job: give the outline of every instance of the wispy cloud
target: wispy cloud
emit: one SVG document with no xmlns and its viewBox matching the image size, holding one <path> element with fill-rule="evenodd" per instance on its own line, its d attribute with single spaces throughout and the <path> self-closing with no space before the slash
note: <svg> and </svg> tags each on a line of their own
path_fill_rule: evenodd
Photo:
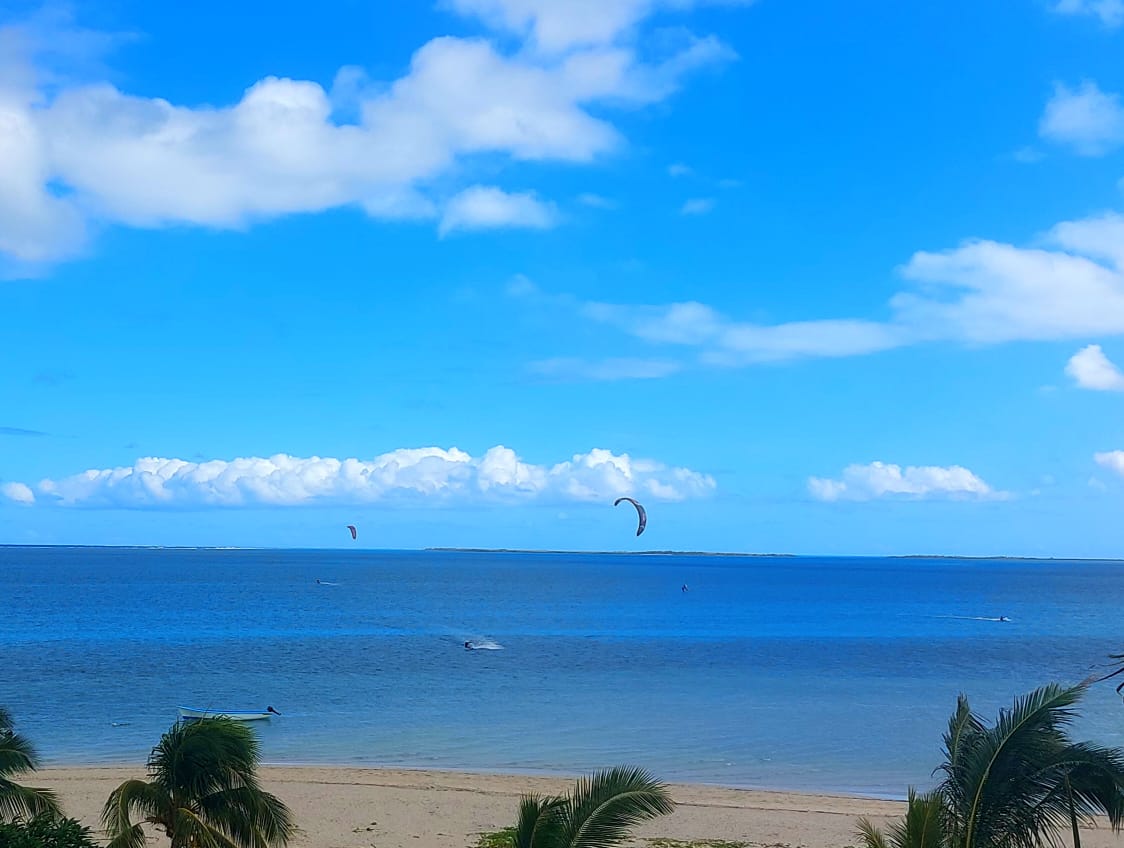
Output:
<svg viewBox="0 0 1124 848">
<path fill-rule="evenodd" d="M 454 231 L 468 231 L 503 228 L 548 229 L 556 225 L 559 217 L 553 204 L 541 201 L 533 192 L 519 193 L 507 193 L 498 188 L 489 186 L 473 186 L 453 197 L 446 205 L 439 227 L 439 234 L 444 235 Z"/>
<path fill-rule="evenodd" d="M 1071 357 L 1066 366 L 1066 374 L 1072 378 L 1079 387 L 1099 391 L 1124 391 L 1124 373 L 1108 359 L 1099 345 L 1093 344 L 1083 348 Z"/>
<path fill-rule="evenodd" d="M 194 462 L 180 459 L 144 458 L 129 466 L 90 470 L 59 479 L 46 479 L 33 486 L 16 482 L 5 484 L 0 493 L 16 503 L 76 507 L 125 508 L 185 508 L 305 505 L 319 503 L 374 503 L 413 505 L 539 502 L 595 502 L 626 495 L 673 501 L 706 496 L 715 489 L 715 481 L 708 474 L 597 448 L 550 465 L 527 464 L 510 448 L 495 446 L 477 458 L 457 448 L 398 449 L 370 460 L 280 455 Z"/>
<path fill-rule="evenodd" d="M 1039 136 L 1052 142 L 1068 146 L 1080 155 L 1089 156 L 1104 155 L 1124 143 L 1124 109 L 1117 94 L 1102 92 L 1095 82 L 1086 80 L 1075 90 L 1060 83 L 1056 84 L 1054 94 L 1047 104 L 1039 125 Z"/>
<path fill-rule="evenodd" d="M 997 344 L 1016 341 L 1041 341 L 1124 334 L 1124 216 L 1110 212 L 1100 216 L 1058 224 L 1040 240 L 1043 246 L 1023 247 L 980 239 L 943 252 L 917 252 L 899 271 L 908 285 L 890 299 L 884 319 L 826 318 L 771 324 L 736 320 L 707 304 L 689 301 L 658 305 L 582 302 L 563 296 L 553 296 L 557 305 L 644 342 L 693 350 L 698 364 L 730 367 L 803 358 L 842 357 L 869 354 L 922 343 Z"/>
<path fill-rule="evenodd" d="M 679 177 L 691 175 L 693 173 L 693 169 L 688 165 L 681 162 L 677 162 L 668 166 L 668 174 L 672 177 Z"/>
<path fill-rule="evenodd" d="M 997 492 L 970 470 L 961 466 L 908 466 L 904 468 L 898 465 L 876 461 L 866 465 L 851 465 L 845 468 L 838 479 L 810 477 L 807 487 L 814 498 L 825 501 L 852 500 L 862 501 L 892 497 L 912 499 L 951 498 L 982 499 L 1002 497 L 1003 493 Z"/>
<path fill-rule="evenodd" d="M 617 202 L 604 196 L 592 193 L 583 193 L 577 197 L 577 201 L 581 204 L 589 207 L 608 210 L 616 209 L 618 206 Z"/>
<path fill-rule="evenodd" d="M 666 377 L 679 372 L 683 367 L 681 363 L 663 359 L 625 358 L 611 358 L 600 360 L 586 360 L 578 358 L 554 358 L 530 363 L 527 370 L 539 376 L 560 381 L 575 380 L 610 381 L 636 379 L 653 379 Z"/>
<path fill-rule="evenodd" d="M 1052 7 L 1055 12 L 1068 15 L 1079 15 L 1097 17 L 1107 28 L 1115 28 L 1124 23 L 1124 0 L 1055 0 Z"/>
<path fill-rule="evenodd" d="M 712 198 L 693 198 L 685 201 L 680 210 L 681 214 L 689 216 L 693 216 L 706 214 L 712 211 L 716 205 L 716 201 Z"/>
<path fill-rule="evenodd" d="M 187 224 L 233 229 L 283 215 L 355 206 L 380 219 L 435 220 L 448 230 L 469 190 L 455 184 L 464 159 L 486 153 L 498 164 L 555 161 L 585 164 L 621 150 L 623 138 L 611 122 L 612 110 L 665 100 L 694 69 L 731 60 L 734 53 L 717 39 L 684 32 L 659 61 L 648 61 L 637 25 L 662 7 L 673 12 L 695 4 L 689 1 L 632 0 L 582 9 L 539 0 L 449 0 L 452 9 L 530 40 L 509 50 L 483 38 L 438 37 L 418 48 L 405 74 L 386 83 L 369 80 L 361 68 L 343 67 L 330 89 L 312 81 L 270 75 L 252 83 L 237 102 L 213 106 L 184 106 L 163 98 L 130 94 L 84 70 L 86 83 L 54 74 L 65 32 L 43 37 L 30 25 L 0 27 L 0 124 L 7 128 L 0 146 L 0 253 L 13 263 L 40 263 L 74 256 L 87 247 L 91 221 L 146 227 Z M 539 206 L 530 217 L 536 227 L 546 220 Z"/>
<path fill-rule="evenodd" d="M 615 43 L 631 33 L 642 20 L 658 10 L 682 10 L 704 5 L 747 5 L 753 0 L 613 0 L 609 3 L 602 0 L 465 0 L 443 0 L 445 5 L 463 14 L 475 15 L 493 27 L 506 30 L 528 41 L 535 49 L 550 53 L 562 53 L 578 47 L 604 46 Z"/>
<path fill-rule="evenodd" d="M 0 436 L 29 437 L 42 437 L 48 435 L 45 432 L 31 429 L 27 429 L 14 427 L 0 426 Z"/>
</svg>

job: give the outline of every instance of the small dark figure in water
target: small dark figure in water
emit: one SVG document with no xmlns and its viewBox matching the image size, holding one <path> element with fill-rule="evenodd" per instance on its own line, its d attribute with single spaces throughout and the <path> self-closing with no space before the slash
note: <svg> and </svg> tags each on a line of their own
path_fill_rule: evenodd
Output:
<svg viewBox="0 0 1124 848">
<path fill-rule="evenodd" d="M 321 580 L 320 579 L 316 579 L 316 583 L 319 584 L 321 584 Z"/>
<path fill-rule="evenodd" d="M 1005 616 L 1000 616 L 999 621 L 1002 622 L 1007 622 L 1011 619 Z"/>
<path fill-rule="evenodd" d="M 281 715 L 276 709 L 271 706 L 267 706 L 266 712 L 276 715 L 280 716 Z"/>
<path fill-rule="evenodd" d="M 468 650 L 472 650 L 473 646 L 471 642 L 467 641 L 464 644 L 465 649 Z"/>
<path fill-rule="evenodd" d="M 683 584 L 681 588 L 681 591 L 685 593 L 689 591 L 688 585 L 684 584 Z"/>
</svg>

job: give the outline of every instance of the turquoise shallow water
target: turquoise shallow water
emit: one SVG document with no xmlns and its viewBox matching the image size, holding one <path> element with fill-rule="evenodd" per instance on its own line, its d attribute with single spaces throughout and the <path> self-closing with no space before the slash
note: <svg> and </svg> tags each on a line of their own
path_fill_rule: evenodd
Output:
<svg viewBox="0 0 1124 848">
<path fill-rule="evenodd" d="M 50 763 L 138 762 L 175 718 L 177 705 L 235 709 L 279 708 L 284 717 L 259 724 L 267 761 L 572 772 L 623 762 L 645 765 L 670 780 L 901 796 L 908 784 L 924 786 L 938 761 L 941 731 L 960 690 L 987 716 L 1015 695 L 1047 681 L 1075 681 L 1124 647 L 1124 565 L 1118 563 L 469 553 L 0 547 L 0 663 L 0 698 Z M 1124 706 L 1107 683 L 1092 690 L 1077 732 L 1102 743 L 1124 745 Z M 492 641 L 500 650 L 464 651 L 465 640 Z"/>
</svg>

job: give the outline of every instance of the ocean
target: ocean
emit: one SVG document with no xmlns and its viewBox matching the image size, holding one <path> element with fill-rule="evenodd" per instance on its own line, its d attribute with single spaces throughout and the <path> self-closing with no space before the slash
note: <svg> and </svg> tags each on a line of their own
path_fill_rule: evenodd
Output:
<svg viewBox="0 0 1124 848">
<path fill-rule="evenodd" d="M 928 787 L 940 758 L 941 733 L 961 691 L 986 718 L 1018 695 L 1047 682 L 1076 682 L 1124 650 L 1124 564 L 1113 562 L 385 551 L 0 547 L 0 700 L 49 764 L 140 763 L 183 706 L 213 709 L 261 709 L 271 704 L 283 717 L 257 723 L 266 762 L 409 767 L 570 774 L 621 763 L 643 765 L 669 781 L 902 797 L 908 786 Z M 1124 707 L 1111 682 L 1092 687 L 1073 733 L 1100 743 L 1124 746 Z"/>
</svg>

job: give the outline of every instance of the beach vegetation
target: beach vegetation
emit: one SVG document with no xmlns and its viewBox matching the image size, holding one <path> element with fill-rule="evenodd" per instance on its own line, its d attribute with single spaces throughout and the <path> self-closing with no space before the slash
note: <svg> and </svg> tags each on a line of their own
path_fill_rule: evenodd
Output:
<svg viewBox="0 0 1124 848">
<path fill-rule="evenodd" d="M 672 812 L 674 805 L 667 787 L 643 769 L 620 766 L 579 779 L 570 793 L 562 796 L 523 795 L 520 803 L 518 820 L 504 848 L 612 848 L 629 838 L 631 830 L 641 823 Z"/>
<path fill-rule="evenodd" d="M 0 706 L 0 822 L 9 822 L 19 819 L 29 819 L 43 815 L 57 816 L 60 812 L 56 795 L 49 790 L 26 787 L 18 783 L 13 779 L 30 773 L 39 767 L 39 761 L 37 753 L 31 742 L 15 730 L 11 714 L 4 708 Z"/>
<path fill-rule="evenodd" d="M 1096 816 L 1105 816 L 1115 831 L 1124 823 L 1124 751 L 1071 740 L 1067 732 L 1076 715 L 1075 706 L 1085 692 L 1085 684 L 1067 687 L 1051 683 L 1015 700 L 1011 708 L 1001 709 L 995 722 L 990 726 L 972 711 L 966 697 L 961 695 L 944 736 L 944 760 L 937 770 L 943 777 L 932 793 L 917 795 L 911 791 L 905 819 L 885 832 L 860 819 L 859 834 L 865 848 L 1039 848 L 1060 845 L 1067 830 L 1075 848 L 1080 848 L 1080 826 L 1094 824 Z"/>
<path fill-rule="evenodd" d="M 44 814 L 31 819 L 0 824 L 0 848 L 99 848 L 89 828 L 82 825 L 79 821 L 50 814 Z"/>
<path fill-rule="evenodd" d="M 143 848 L 145 841 L 144 823 L 160 829 L 169 838 L 172 848 L 275 848 L 286 845 L 296 830 L 289 809 L 282 801 L 261 787 L 257 774 L 261 753 L 256 736 L 246 725 L 223 717 L 175 725 L 166 732 L 153 750 L 147 764 L 148 780 L 127 780 L 112 792 L 103 810 L 103 821 L 110 840 L 108 848 Z"/>
</svg>

